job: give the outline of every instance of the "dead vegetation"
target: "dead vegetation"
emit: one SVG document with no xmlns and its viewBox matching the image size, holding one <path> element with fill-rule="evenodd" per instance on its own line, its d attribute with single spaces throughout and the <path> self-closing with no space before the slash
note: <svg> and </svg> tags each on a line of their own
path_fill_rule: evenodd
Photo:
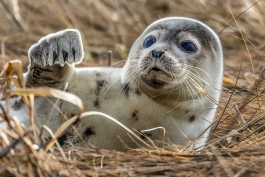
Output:
<svg viewBox="0 0 265 177">
<path fill-rule="evenodd" d="M 70 1 L 60 0 L 56 1 L 46 0 L 35 1 L 21 0 L 14 6 L 15 1 L 0 0 L 1 4 L 0 9 L 1 21 L 0 29 L 1 51 L 1 76 L 5 76 L 1 81 L 16 82 L 18 88 L 25 87 L 20 76 L 22 72 L 18 64 L 10 63 L 4 67 L 4 63 L 12 59 L 19 59 L 23 61 L 24 71 L 27 65 L 27 51 L 30 46 L 46 34 L 67 28 L 78 28 L 82 33 L 85 52 L 85 60 L 81 65 L 107 65 L 108 51 L 112 50 L 114 61 L 119 61 L 125 59 L 131 45 L 144 28 L 153 21 L 166 16 L 185 16 L 199 19 L 213 28 L 219 35 L 223 43 L 225 60 L 225 72 L 223 94 L 219 106 L 219 110 L 208 145 L 203 151 L 199 152 L 190 151 L 182 147 L 173 146 L 170 151 L 155 148 L 139 149 L 124 153 L 111 151 L 75 148 L 69 149 L 51 148 L 56 141 L 52 140 L 49 144 L 43 145 L 33 126 L 26 130 L 4 111 L 0 111 L 0 115 L 5 119 L 13 120 L 14 124 L 10 124 L 9 128 L 0 131 L 1 140 L 0 161 L 0 176 L 230 176 L 265 176 L 265 130 L 264 91 L 265 75 L 263 71 L 264 66 L 265 26 L 264 1 L 245 0 L 227 1 L 193 1 L 167 0 L 155 1 L 149 0 L 123 1 L 119 0 L 103 1 L 84 0 Z M 7 93 L 7 98 L 18 94 L 25 99 L 31 111 L 33 107 L 33 98 L 38 94 L 37 90 L 20 90 Z M 57 93 L 56 97 L 67 98 L 63 93 Z M 54 96 L 52 91 L 48 91 L 47 96 Z M 15 80 L 10 77 L 14 74 L 18 75 Z M 33 121 L 32 114 L 29 110 L 29 117 Z M 70 125 L 65 125 L 61 130 Z M 60 132 L 54 136 L 60 136 Z M 80 111 L 82 107 L 80 102 Z"/>
</svg>

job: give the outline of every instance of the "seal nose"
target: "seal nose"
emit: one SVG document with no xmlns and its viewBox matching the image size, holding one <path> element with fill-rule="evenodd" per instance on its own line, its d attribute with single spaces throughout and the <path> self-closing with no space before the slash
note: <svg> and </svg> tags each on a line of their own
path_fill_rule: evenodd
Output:
<svg viewBox="0 0 265 177">
<path fill-rule="evenodd" d="M 164 52 L 162 51 L 152 50 L 152 56 L 156 58 L 160 58 L 162 56 Z"/>
</svg>

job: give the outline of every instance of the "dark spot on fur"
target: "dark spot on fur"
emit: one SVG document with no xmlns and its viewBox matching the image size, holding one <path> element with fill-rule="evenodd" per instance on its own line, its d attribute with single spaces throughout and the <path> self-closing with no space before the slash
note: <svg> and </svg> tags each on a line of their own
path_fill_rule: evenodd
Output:
<svg viewBox="0 0 265 177">
<path fill-rule="evenodd" d="M 100 73 L 96 73 L 96 76 L 99 77 L 100 75 Z"/>
<path fill-rule="evenodd" d="M 195 114 L 194 116 L 193 114 L 189 119 L 190 124 L 192 122 L 196 119 L 196 118 Z"/>
<path fill-rule="evenodd" d="M 185 113 L 189 113 L 189 111 L 187 110 L 185 110 Z"/>
<path fill-rule="evenodd" d="M 18 98 L 12 106 L 12 107 L 14 110 L 18 110 L 21 109 L 23 101 L 21 98 Z"/>
<path fill-rule="evenodd" d="M 67 134 L 63 134 L 65 135 L 60 136 L 57 141 L 59 141 L 57 142 L 61 145 L 59 146 L 63 146 L 64 145 L 66 140 L 67 140 Z"/>
<path fill-rule="evenodd" d="M 148 136 L 150 139 L 152 136 L 153 135 L 149 132 L 147 132 L 143 133 L 143 131 L 140 137 L 141 139 L 146 140 Z"/>
<path fill-rule="evenodd" d="M 135 94 L 139 96 L 141 95 L 141 93 L 139 89 L 138 88 L 135 90 Z"/>
<path fill-rule="evenodd" d="M 70 116 L 70 118 L 75 116 L 77 114 L 71 113 L 70 114 L 69 118 Z"/>
<path fill-rule="evenodd" d="M 100 108 L 99 101 L 98 97 L 94 102 L 94 107 L 99 108 Z"/>
<path fill-rule="evenodd" d="M 125 94 L 125 95 L 129 97 L 129 93 L 131 92 L 139 96 L 141 95 L 140 89 L 138 88 L 132 88 L 134 89 L 131 88 L 129 83 L 126 83 L 122 85 L 122 88 Z"/>
<path fill-rule="evenodd" d="M 129 83 L 125 83 L 127 84 L 123 84 L 122 87 L 123 91 L 124 91 L 126 96 L 129 96 L 130 87 Z"/>
<path fill-rule="evenodd" d="M 96 85 L 97 85 L 95 93 L 96 95 L 100 95 L 99 94 L 102 89 L 107 83 L 107 81 L 103 80 L 99 80 L 101 81 L 96 81 Z"/>
<path fill-rule="evenodd" d="M 88 127 L 83 133 L 84 136 L 89 137 L 96 134 L 95 133 L 95 132 L 92 127 Z"/>
<path fill-rule="evenodd" d="M 136 111 L 132 112 L 132 117 L 134 121 L 138 121 L 139 120 L 138 115 L 138 110 L 134 110 Z"/>
</svg>

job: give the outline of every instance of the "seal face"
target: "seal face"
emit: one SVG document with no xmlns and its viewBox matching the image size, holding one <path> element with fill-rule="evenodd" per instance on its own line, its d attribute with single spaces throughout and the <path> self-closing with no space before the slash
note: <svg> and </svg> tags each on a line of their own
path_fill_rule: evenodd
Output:
<svg viewBox="0 0 265 177">
<path fill-rule="evenodd" d="M 127 65 L 128 73 L 134 72 L 135 76 L 134 78 L 138 78 L 144 82 L 143 87 L 151 87 L 147 90 L 156 90 L 155 92 L 162 88 L 163 91 L 167 90 L 169 91 L 182 85 L 196 85 L 203 87 L 207 79 L 208 72 L 199 66 L 204 63 L 210 67 L 211 66 L 210 62 L 216 62 L 220 63 L 221 68 L 220 71 L 222 74 L 222 61 L 219 62 L 221 57 L 222 59 L 222 51 L 218 45 L 221 46 L 218 37 L 205 25 L 197 21 L 185 18 L 166 18 L 156 22 L 149 26 L 137 40 L 132 48 L 129 58 L 137 58 L 138 62 L 131 62 Z M 205 76 L 201 76 L 202 73 Z"/>
<path fill-rule="evenodd" d="M 203 147 L 207 141 L 217 108 L 216 104 L 197 89 L 203 89 L 211 98 L 218 102 L 222 85 L 223 61 L 221 44 L 217 35 L 206 25 L 196 20 L 179 17 L 171 17 L 158 20 L 147 27 L 134 43 L 130 52 L 124 68 L 103 67 L 75 68 L 74 65 L 80 63 L 83 58 L 83 51 L 80 33 L 76 30 L 68 29 L 45 37 L 31 47 L 29 51 L 30 65 L 26 77 L 28 87 L 34 87 L 47 86 L 60 89 L 65 89 L 69 92 L 73 93 L 82 98 L 86 111 L 98 111 L 108 114 L 132 130 L 144 131 L 146 136 L 140 135 L 145 140 L 150 139 L 158 146 L 163 143 L 170 144 L 190 145 L 194 149 Z M 60 139 L 60 143 L 65 145 L 68 141 L 75 145 L 120 150 L 138 147 L 139 143 L 118 125 L 98 115 L 94 115 L 81 120 L 76 126 L 79 133 L 77 135 L 74 130 L 70 130 Z M 40 127 L 46 123 L 55 132 L 67 116 L 71 117 L 78 111 L 69 103 L 54 99 L 52 104 L 43 98 L 35 98 L 35 104 L 36 124 Z M 166 131 L 166 137 L 159 131 L 162 126 Z M 13 110 L 14 114 L 18 115 L 21 110 Z M 59 110 L 54 109 L 55 104 Z M 79 135 L 83 136 L 81 140 Z"/>
<path fill-rule="evenodd" d="M 141 71 L 141 78 L 150 86 L 154 88 L 159 88 L 163 86 L 169 85 L 176 80 L 179 84 L 185 79 L 183 79 L 187 74 L 185 64 L 186 61 L 180 60 L 185 56 L 180 52 L 188 53 L 192 53 L 196 52 L 196 48 L 195 44 L 190 41 L 183 41 L 179 44 L 175 43 L 168 44 L 168 39 L 175 38 L 166 32 L 158 30 L 160 31 L 156 31 L 156 35 L 153 31 L 153 34 L 145 38 L 143 45 L 143 52 L 139 60 L 139 68 Z M 177 53 L 175 48 L 180 49 Z"/>
</svg>

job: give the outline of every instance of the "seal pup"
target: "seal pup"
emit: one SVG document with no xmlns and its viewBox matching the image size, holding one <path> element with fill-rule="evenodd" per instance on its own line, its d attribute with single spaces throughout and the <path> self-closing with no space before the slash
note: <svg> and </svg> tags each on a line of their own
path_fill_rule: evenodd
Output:
<svg viewBox="0 0 265 177">
<path fill-rule="evenodd" d="M 168 144 L 189 145 L 194 149 L 202 147 L 206 144 L 216 112 L 217 106 L 214 102 L 195 88 L 201 88 L 213 99 L 218 103 L 221 91 L 223 71 L 223 60 L 221 44 L 217 35 L 208 26 L 196 20 L 182 17 L 169 17 L 156 21 L 146 28 L 134 43 L 131 49 L 127 60 L 123 68 L 101 67 L 75 68 L 75 64 L 81 63 L 83 56 L 83 48 L 80 34 L 77 30 L 71 29 L 48 35 L 32 46 L 29 51 L 30 64 L 29 69 L 25 76 L 27 87 L 34 87 L 46 86 L 54 88 L 62 89 L 75 94 L 83 100 L 86 111 L 100 111 L 113 117 L 131 129 L 139 131 L 150 130 L 141 138 L 150 139 L 159 147 L 163 141 Z M 142 146 L 124 130 L 113 122 L 97 115 L 85 118 L 78 122 L 76 126 L 79 133 L 79 137 L 74 130 L 70 130 L 59 140 L 62 146 L 71 143 L 75 145 L 118 150 L 124 150 L 128 147 L 133 148 Z M 77 108 L 65 101 L 53 99 L 48 101 L 44 98 L 38 97 L 35 101 L 35 114 L 37 126 L 48 125 L 54 132 L 65 121 L 64 116 L 70 117 L 77 112 Z M 165 137 L 156 127 L 163 127 L 166 131 Z M 55 104 L 60 110 L 54 109 Z"/>
</svg>

